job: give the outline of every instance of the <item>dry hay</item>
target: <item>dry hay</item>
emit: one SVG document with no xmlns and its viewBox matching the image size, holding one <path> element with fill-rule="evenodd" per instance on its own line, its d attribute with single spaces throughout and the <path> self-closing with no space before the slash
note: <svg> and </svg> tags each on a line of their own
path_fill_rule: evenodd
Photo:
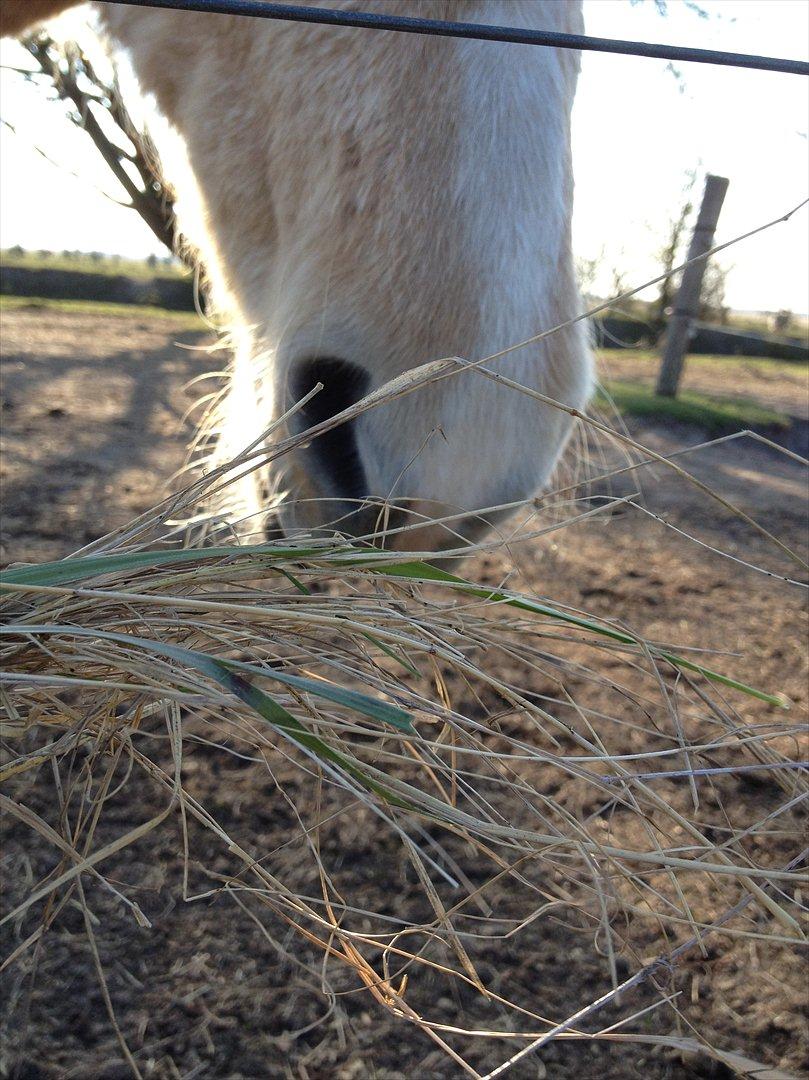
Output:
<svg viewBox="0 0 809 1080">
<path fill-rule="evenodd" d="M 24 887 L 5 917 L 16 942 L 2 964 L 13 967 L 34 952 L 67 909 L 80 910 L 103 988 L 106 972 L 94 940 L 93 896 L 106 889 L 141 927 L 150 925 L 133 892 L 120 883 L 129 848 L 143 848 L 156 829 L 171 830 L 183 847 L 185 901 L 229 901 L 249 911 L 257 936 L 316 981 L 334 1008 L 333 982 L 366 989 L 379 1006 L 428 1033 L 455 1074 L 500 1076 L 519 1060 L 559 1038 L 637 1041 L 711 1057 L 743 1076 L 786 1076 L 708 1042 L 683 1021 L 668 977 L 686 954 L 703 952 L 718 935 L 748 939 L 762 950 L 805 945 L 800 813 L 809 789 L 799 726 L 777 693 L 733 680 L 731 660 L 644 639 L 618 624 L 503 588 L 483 587 L 429 563 L 429 553 L 399 555 L 337 538 L 194 548 L 176 546 L 182 533 L 166 524 L 191 512 L 203 496 L 269 456 L 252 447 L 236 462 L 200 480 L 130 526 L 60 563 L 12 568 L 3 574 L 3 810 L 53 846 L 52 871 Z M 523 990 L 511 993 L 506 972 L 491 972 L 476 961 L 481 943 L 518 938 L 537 920 L 554 920 L 581 935 L 582 946 L 602 957 L 614 988 L 567 1017 L 543 1018 Z M 237 836 L 194 795 L 198 748 L 230 759 L 263 763 L 276 809 L 289 820 L 288 842 L 272 852 L 252 847 L 249 808 Z M 162 791 L 162 809 L 123 828 L 107 826 L 105 812 L 125 786 Z M 436 999 L 459 988 L 478 995 L 488 1011 L 487 1025 L 475 1028 L 431 1019 Z M 361 891 L 346 892 L 342 869 L 347 859 L 371 880 L 390 880 L 390 904 L 368 910 Z M 543 521 L 534 506 L 502 546 L 602 511 L 610 500 Z M 349 413 L 451 372 L 456 361 L 439 361 L 400 379 Z M 50 821 L 26 803 L 28 778 L 49 769 L 53 780 Z M 769 806 L 734 799 L 734 778 L 747 773 L 768 777 Z M 672 1036 L 651 1032 L 642 1018 L 662 1007 L 682 1021 Z M 766 723 L 745 721 L 745 704 L 755 698 L 774 706 Z M 141 1074 L 105 990 L 109 1016 L 134 1075 Z M 305 800 L 284 786 L 291 767 L 309 778 Z M 611 712 L 587 704 L 590 686 L 610 689 Z M 303 940 L 323 955 L 319 972 L 299 958 Z M 403 865 L 417 889 L 400 890 Z M 275 459 L 303 437 L 273 446 Z M 787 846 L 793 858 L 773 862 Z"/>
</svg>

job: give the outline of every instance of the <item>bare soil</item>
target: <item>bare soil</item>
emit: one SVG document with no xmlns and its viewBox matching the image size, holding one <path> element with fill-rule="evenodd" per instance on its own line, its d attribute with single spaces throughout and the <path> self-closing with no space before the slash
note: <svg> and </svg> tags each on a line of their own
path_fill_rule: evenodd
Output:
<svg viewBox="0 0 809 1080">
<path fill-rule="evenodd" d="M 328 973 L 339 996 L 330 1004 L 321 991 L 319 954 L 269 918 L 260 932 L 250 912 L 218 893 L 189 904 L 182 901 L 183 856 L 178 828 L 156 830 L 128 851 L 114 872 L 152 922 L 141 928 L 115 898 L 87 882 L 95 940 L 117 1019 L 143 1075 L 164 1078 L 456 1078 L 465 1074 L 423 1032 L 390 1016 L 346 975 Z M 191 424 L 181 419 L 200 389 L 182 389 L 188 380 L 216 365 L 206 353 L 176 347 L 206 344 L 205 335 L 176 329 L 170 320 L 20 310 L 3 316 L 2 478 L 4 562 L 60 558 L 151 506 L 182 462 Z M 674 473 L 660 466 L 596 483 L 580 510 L 595 506 L 603 493 L 630 494 L 643 487 L 644 504 L 656 517 L 625 508 L 513 549 L 514 587 L 620 620 L 648 637 L 735 654 L 734 675 L 789 696 L 797 724 L 807 706 L 807 612 L 803 591 L 710 551 L 716 549 L 783 575 L 796 569 L 770 542 Z M 68 905 L 43 941 L 5 971 L 0 1038 L 0 1075 L 17 1078 L 130 1076 L 110 1022 L 81 911 Z M 741 938 L 716 938 L 662 981 L 668 992 L 679 993 L 680 1029 L 799 1077 L 809 1073 L 807 960 L 789 948 Z M 611 987 L 607 963 L 580 928 L 554 917 L 540 918 L 514 940 L 482 942 L 473 959 L 484 980 L 535 1013 L 561 1021 Z M 251 848 L 315 894 L 319 886 L 295 868 L 300 850 L 285 847 L 295 817 L 260 763 L 228 759 L 200 744 L 185 762 L 187 784 L 233 835 L 249 835 Z M 787 544 L 807 554 L 806 479 L 797 462 L 746 440 L 721 444 L 678 460 Z M 683 1057 L 641 1044 L 556 1041 L 507 1073 L 516 1080 L 729 1077 L 732 1071 L 703 1057 Z M 373 821 L 359 813 L 332 835 L 331 863 L 343 894 L 359 895 L 367 909 L 410 916 L 426 903 L 417 879 Z M 444 1023 L 479 1029 L 499 1027 L 498 1008 L 474 992 L 415 974 L 406 999 Z M 54 851 L 37 834 L 6 818 L 2 853 L 5 905 L 14 907 L 55 865 Z M 105 822 L 110 836 L 162 809 L 161 797 L 130 784 L 108 803 Z M 753 819 L 780 802 L 771 782 L 724 779 L 723 801 L 743 803 Z M 192 829 L 190 893 L 210 889 L 229 866 Z M 632 435 L 661 454 L 700 442 L 700 431 L 633 426 Z M 25 782 L 24 801 L 54 822 L 53 775 L 44 771 Z M 483 1074 L 518 1048 L 512 1043 L 478 1038 L 468 1058 Z M 310 798 L 311 781 L 290 762 L 278 761 L 275 777 L 292 801 Z M 660 1009 L 639 1020 L 634 1030 L 667 1033 L 677 1030 L 672 1011 Z M 499 582 L 507 571 L 503 558 L 492 556 L 466 569 L 487 582 Z M 783 866 L 797 852 L 776 830 L 761 857 Z M 618 957 L 620 977 L 652 958 L 660 941 L 650 933 L 647 952 Z M 718 916 L 723 900 L 695 880 L 691 901 Z M 603 1025 L 653 1001 L 644 991 L 632 1002 L 598 1016 Z M 766 724 L 773 707 L 758 701 L 746 707 L 746 722 Z M 761 401 L 797 400 L 789 379 Z M 588 464 L 594 475 L 619 458 L 607 449 Z M 19 930 L 5 926 L 3 955 L 20 945 Z M 589 683 L 587 706 L 615 711 Z M 473 881 L 485 871 L 466 864 Z"/>
</svg>

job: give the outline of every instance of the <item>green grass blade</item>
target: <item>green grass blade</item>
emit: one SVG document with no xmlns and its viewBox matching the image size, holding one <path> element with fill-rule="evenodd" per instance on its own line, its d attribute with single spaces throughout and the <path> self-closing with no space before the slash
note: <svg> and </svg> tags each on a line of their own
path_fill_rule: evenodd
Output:
<svg viewBox="0 0 809 1080">
<path fill-rule="evenodd" d="M 529 599 L 478 586 L 423 562 L 414 561 L 406 563 L 383 566 L 369 566 L 370 571 L 388 576 L 422 580 L 453 585 L 461 592 L 545 616 L 629 645 L 639 645 L 638 640 L 631 635 Z M 788 704 L 782 697 L 762 691 L 675 654 L 649 645 L 649 650 L 652 655 L 669 663 L 676 667 L 698 673 L 709 680 L 780 708 L 787 708 Z"/>
<path fill-rule="evenodd" d="M 69 633 L 75 636 L 98 638 L 136 647 L 186 663 L 209 675 L 213 674 L 210 664 L 218 664 L 221 669 L 273 680 L 349 708 L 379 722 L 386 723 L 410 734 L 414 733 L 410 715 L 400 708 L 356 691 L 346 689 L 324 680 L 313 679 L 235 660 L 222 660 L 197 651 L 171 644 L 119 633 L 71 626 L 30 626 L 24 624 L 19 626 L 0 628 L 0 634 L 9 635 Z M 296 719 L 295 724 L 305 731 Z"/>
<path fill-rule="evenodd" d="M 316 558 L 342 566 L 356 566 L 390 577 L 452 585 L 457 591 L 550 618 L 627 645 L 639 645 L 638 639 L 629 634 L 530 599 L 479 586 L 422 561 L 378 564 L 380 558 L 390 559 L 390 553 L 373 549 L 345 549 L 339 552 L 322 547 L 304 548 L 263 545 L 136 552 L 79 558 L 16 568 L 0 572 L 0 584 L 9 589 L 17 585 L 53 585 L 84 580 L 104 574 L 127 572 L 168 565 L 206 562 L 212 559 L 238 559 L 254 556 L 266 556 L 273 560 L 295 560 Z M 782 697 L 762 691 L 672 653 L 649 646 L 651 653 L 676 667 L 694 672 L 712 681 L 778 707 L 789 707 Z"/>
<path fill-rule="evenodd" d="M 341 769 L 368 790 L 390 804 L 407 810 L 416 811 L 415 807 L 367 774 L 363 769 L 315 735 L 270 696 L 233 670 L 235 662 L 222 660 L 183 647 L 122 634 L 77 627 L 52 625 L 33 626 L 24 625 L 0 628 L 0 634 L 17 636 L 62 634 L 105 639 L 136 647 L 186 664 L 212 679 L 222 687 L 236 696 L 274 727 L 322 760 Z M 264 675 L 264 669 L 257 669 Z"/>
<path fill-rule="evenodd" d="M 216 547 L 196 549 L 156 550 L 82 557 L 8 569 L 0 572 L 0 583 L 7 586 L 22 585 L 55 585 L 85 580 L 111 573 L 123 573 L 174 565 L 201 563 L 216 559 L 236 560 L 249 556 L 264 555 L 275 558 L 292 560 L 309 558 L 324 554 L 324 548 L 279 548 L 270 544 L 239 547 Z"/>
<path fill-rule="evenodd" d="M 222 686 L 229 690 L 275 727 L 285 732 L 302 746 L 310 750 L 318 757 L 340 768 L 364 787 L 388 803 L 404 809 L 415 811 L 415 807 L 392 792 L 343 755 L 306 730 L 294 717 L 268 695 L 250 682 L 231 670 L 222 661 L 213 661 L 214 666 L 222 670 L 212 675 Z"/>
</svg>

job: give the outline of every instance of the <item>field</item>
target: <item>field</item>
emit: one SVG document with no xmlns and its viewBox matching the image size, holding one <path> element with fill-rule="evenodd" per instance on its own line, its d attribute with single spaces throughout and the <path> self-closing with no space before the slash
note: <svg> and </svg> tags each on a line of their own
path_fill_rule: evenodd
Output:
<svg viewBox="0 0 809 1080">
<path fill-rule="evenodd" d="M 192 904 L 181 901 L 185 863 L 177 829 L 139 840 L 115 870 L 153 924 L 142 927 L 104 890 L 94 892 L 95 940 L 118 1021 L 145 1076 L 279 1078 L 454 1077 L 463 1073 L 422 1031 L 392 1018 L 345 975 L 328 973 L 337 996 L 330 1004 L 320 992 L 322 958 L 278 923 L 259 931 L 252 911 L 214 893 Z M 23 562 L 61 558 L 151 506 L 182 462 L 192 423 L 185 414 L 206 384 L 184 388 L 191 379 L 221 365 L 221 354 L 202 351 L 212 338 L 186 316 L 21 303 L 3 306 L 2 561 Z M 806 718 L 806 610 L 802 591 L 718 553 L 782 574 L 789 571 L 773 545 L 661 465 L 595 484 L 583 506 L 560 508 L 564 514 L 594 506 L 599 494 L 641 495 L 648 514 L 627 505 L 510 550 L 484 558 L 466 572 L 494 587 L 511 571 L 513 588 L 619 621 L 652 638 L 710 650 L 715 666 L 731 662 L 736 677 L 788 697 L 796 725 Z M 790 947 L 741 936 L 714 938 L 661 980 L 680 1014 L 659 1008 L 638 1019 L 632 1031 L 695 1036 L 769 1066 L 768 1077 L 805 1075 L 809 1061 L 805 960 Z M 22 1078 L 127 1076 L 78 909 L 68 908 L 40 945 L 4 973 L 0 1074 Z M 691 358 L 686 376 L 703 409 L 704 426 L 671 423 L 671 416 L 644 414 L 650 358 L 622 353 L 604 358 L 622 420 L 634 437 L 660 454 L 673 454 L 744 418 L 798 450 L 809 418 L 805 367 L 768 361 Z M 610 988 L 608 967 L 579 927 L 550 915 L 513 940 L 482 941 L 473 957 L 477 968 L 536 1013 L 559 1021 Z M 294 856 L 284 854 L 296 804 L 310 796 L 311 780 L 290 761 L 277 760 L 272 777 L 288 796 L 281 800 L 264 764 L 214 754 L 202 741 L 184 764 L 196 795 L 234 835 L 249 831 L 254 845 L 295 874 Z M 745 439 L 716 444 L 681 459 L 695 474 L 801 554 L 806 555 L 806 475 L 794 460 L 763 444 Z M 507 1074 L 518 1079 L 730 1077 L 728 1065 L 641 1043 L 559 1040 Z M 360 815 L 338 831 L 340 888 L 391 917 L 417 908 L 423 897 L 411 869 L 401 864 Z M 33 832 L 6 817 L 2 861 L 11 906 L 53 867 L 52 850 Z M 453 991 L 414 974 L 412 993 L 442 1022 L 476 1029 L 497 1026 L 496 1009 L 467 988 Z M 702 790 L 706 818 L 724 801 L 743 803 L 754 818 L 772 812 L 780 794 L 769 779 L 751 773 Z M 113 829 L 162 808 L 143 804 L 130 786 L 109 803 L 108 826 Z M 47 817 L 54 784 L 44 768 L 15 792 Z M 612 693 L 571 679 L 568 689 L 595 713 L 616 709 Z M 493 1068 L 515 1048 L 479 1038 L 470 1057 L 480 1073 Z M 784 866 L 794 854 L 786 831 L 773 827 L 767 836 L 767 865 Z M 611 446 L 591 447 L 583 467 L 596 474 L 624 460 Z M 212 887 L 208 873 L 227 869 L 201 856 L 190 864 L 191 893 Z M 724 900 L 695 877 L 691 901 L 719 916 Z M 755 700 L 744 704 L 746 724 L 766 726 L 774 706 Z M 619 956 L 618 972 L 623 976 L 656 953 Z M 620 1015 L 643 1009 L 654 997 L 641 991 Z M 5 926 L 4 956 L 20 944 L 13 926 Z M 603 674 L 609 679 L 615 657 L 603 653 Z M 464 687 L 449 683 L 446 692 L 463 699 Z M 552 693 L 539 678 L 534 693 Z"/>
<path fill-rule="evenodd" d="M 718 434 L 747 427 L 781 429 L 786 432 L 792 420 L 793 437 L 799 446 L 809 416 L 809 371 L 806 364 L 760 358 L 693 355 L 687 359 L 681 393 L 675 401 L 655 398 L 652 392 L 659 362 L 655 355 L 644 350 L 602 350 L 600 374 L 620 410 L 639 416 L 694 423 Z"/>
</svg>

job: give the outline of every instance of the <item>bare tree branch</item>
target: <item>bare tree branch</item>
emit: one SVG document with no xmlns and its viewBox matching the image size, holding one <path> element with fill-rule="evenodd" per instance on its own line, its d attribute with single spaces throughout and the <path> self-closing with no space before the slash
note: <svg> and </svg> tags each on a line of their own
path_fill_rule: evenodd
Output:
<svg viewBox="0 0 809 1080">
<path fill-rule="evenodd" d="M 28 81 L 39 75 L 45 76 L 61 100 L 72 103 L 76 113 L 69 113 L 70 119 L 88 134 L 113 175 L 125 191 L 130 201 L 129 206 L 137 211 L 154 234 L 171 253 L 186 261 L 177 228 L 172 194 L 164 182 L 158 154 L 149 134 L 134 123 L 126 107 L 117 77 L 109 81 L 99 75 L 77 42 L 56 43 L 45 31 L 39 30 L 22 39 L 22 44 L 38 65 L 38 73 L 17 69 Z M 127 149 L 108 135 L 93 111 L 101 108 L 132 149 Z M 48 161 L 49 156 L 37 148 Z"/>
<path fill-rule="evenodd" d="M 36 153 L 55 168 L 65 171 L 79 181 L 86 182 L 86 178 L 54 159 L 38 145 L 32 142 L 26 144 Z M 134 209 L 133 204 L 121 200 L 114 197 L 97 185 L 92 185 L 98 193 L 118 206 L 129 209 Z M 17 138 L 21 138 L 20 134 L 15 126 L 11 122 L 0 116 L 0 124 L 13 133 Z"/>
</svg>

